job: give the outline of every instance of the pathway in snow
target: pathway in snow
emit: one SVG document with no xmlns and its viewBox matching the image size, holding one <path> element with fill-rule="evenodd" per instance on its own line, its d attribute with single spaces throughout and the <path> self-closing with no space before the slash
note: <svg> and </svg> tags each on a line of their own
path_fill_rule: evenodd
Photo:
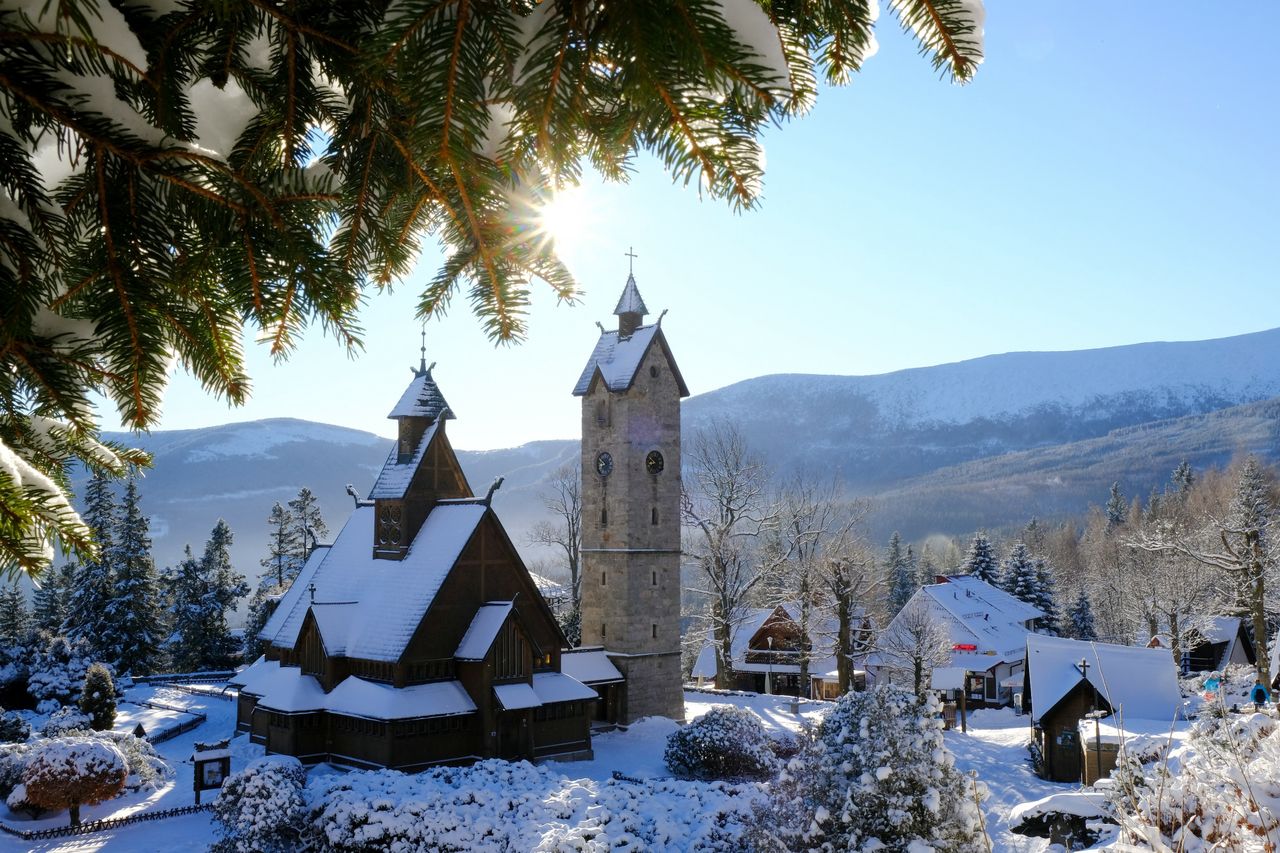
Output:
<svg viewBox="0 0 1280 853">
<path fill-rule="evenodd" d="M 1048 849 L 1048 839 L 1033 838 L 1009 832 L 1008 817 L 1011 809 L 1021 803 L 1040 799 L 1054 793 L 1079 789 L 1079 785 L 1044 781 L 1034 774 L 1027 749 L 1030 738 L 1029 717 L 1015 715 L 1011 709 L 977 711 L 970 714 L 967 735 L 956 730 L 945 733 L 946 746 L 955 754 L 957 767 L 965 773 L 974 770 L 990 790 L 990 798 L 982 805 L 995 853 L 1037 853 Z"/>
</svg>

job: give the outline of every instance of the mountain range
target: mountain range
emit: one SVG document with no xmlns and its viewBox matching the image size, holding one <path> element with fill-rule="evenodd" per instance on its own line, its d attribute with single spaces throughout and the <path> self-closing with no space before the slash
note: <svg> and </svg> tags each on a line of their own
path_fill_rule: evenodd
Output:
<svg viewBox="0 0 1280 853">
<path fill-rule="evenodd" d="M 1050 519 L 1104 501 L 1111 482 L 1119 480 L 1128 495 L 1146 495 L 1184 458 L 1199 468 L 1225 464 L 1233 455 L 1251 451 L 1274 461 L 1280 453 L 1280 329 L 1214 340 L 1144 344 L 1080 351 L 1011 353 L 873 376 L 770 374 L 690 398 L 683 403 L 685 436 L 718 421 L 733 422 L 776 472 L 801 470 L 839 476 L 851 494 L 873 497 L 872 535 L 882 537 L 895 528 L 909 538 L 935 533 L 963 535 L 977 528 L 1020 523 L 1033 514 Z M 292 419 L 274 419 L 189 430 L 111 436 L 155 454 L 142 487 L 159 565 L 173 563 L 187 542 L 198 551 L 216 520 L 224 517 L 236 533 L 235 555 L 242 570 L 253 575 L 265 548 L 267 515 L 273 502 L 289 500 L 304 485 L 316 492 L 332 529 L 340 526 L 351 506 L 346 483 L 365 493 L 390 450 L 391 441 L 362 431 Z M 528 528 L 544 515 L 538 495 L 557 468 L 577 456 L 577 440 L 535 442 L 508 449 L 458 453 L 474 490 L 484 490 L 497 475 L 507 478 L 493 503 L 519 544 L 526 542 Z"/>
</svg>

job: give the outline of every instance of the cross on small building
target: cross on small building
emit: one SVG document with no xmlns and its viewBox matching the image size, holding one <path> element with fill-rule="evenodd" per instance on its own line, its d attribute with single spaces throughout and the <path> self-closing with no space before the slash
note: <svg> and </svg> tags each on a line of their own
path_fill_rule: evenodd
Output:
<svg viewBox="0 0 1280 853">
<path fill-rule="evenodd" d="M 625 254 L 629 259 L 629 274 L 633 274 L 634 270 L 633 271 L 634 259 L 639 256 L 633 252 L 633 247 L 629 246 L 629 250 Z"/>
<path fill-rule="evenodd" d="M 311 604 L 315 602 L 316 587 L 314 583 L 310 583 L 307 588 L 307 589 L 310 594 L 310 598 Z"/>
</svg>

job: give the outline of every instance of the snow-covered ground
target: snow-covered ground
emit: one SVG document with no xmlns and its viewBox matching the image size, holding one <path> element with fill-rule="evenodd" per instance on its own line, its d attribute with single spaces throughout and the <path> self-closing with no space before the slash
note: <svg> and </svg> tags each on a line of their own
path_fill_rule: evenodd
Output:
<svg viewBox="0 0 1280 853">
<path fill-rule="evenodd" d="M 996 853 L 1038 853 L 1049 850 L 1047 840 L 1022 836 L 1009 832 L 1009 813 L 1019 804 L 1079 787 L 1046 782 L 1033 775 L 1026 748 L 1030 736 L 1027 718 L 1006 710 L 973 712 L 968 733 L 948 732 L 945 739 L 962 771 L 975 770 L 991 791 L 983 809 Z M 130 814 L 145 809 L 165 809 L 193 803 L 192 767 L 189 761 L 195 741 L 224 738 L 234 730 L 234 702 L 208 696 L 193 695 L 162 687 L 144 687 L 130 693 L 130 699 L 146 698 L 208 715 L 208 723 L 156 746 L 174 768 L 177 778 L 159 791 L 129 796 L 83 810 L 85 820 Z M 616 770 L 630 777 L 654 779 L 669 776 L 662 760 L 667 737 L 678 725 L 665 719 L 648 719 L 622 731 L 601 734 L 594 739 L 595 757 L 591 761 L 547 763 L 545 770 L 566 780 L 564 789 L 579 797 L 599 796 Z M 168 853 L 205 850 L 214 838 L 214 826 L 209 814 L 199 814 L 130 826 L 109 832 L 31 844 L 0 835 L 0 851 L 25 850 L 82 853 L 101 850 L 122 851 L 162 850 Z M 788 698 L 767 696 L 720 696 L 691 691 L 686 694 L 686 717 L 692 720 L 717 705 L 732 705 L 753 710 L 770 729 L 796 731 L 804 724 L 816 724 L 832 705 L 818 702 L 801 703 L 799 717 L 791 713 Z M 233 740 L 233 770 L 241 768 L 262 752 L 242 735 Z M 40 821 L 22 821 L 20 816 L 3 814 L 4 821 L 25 826 L 66 824 L 66 813 L 58 813 Z M 341 775 L 332 767 L 313 768 L 310 775 Z M 570 823 L 579 809 L 565 805 Z"/>
</svg>

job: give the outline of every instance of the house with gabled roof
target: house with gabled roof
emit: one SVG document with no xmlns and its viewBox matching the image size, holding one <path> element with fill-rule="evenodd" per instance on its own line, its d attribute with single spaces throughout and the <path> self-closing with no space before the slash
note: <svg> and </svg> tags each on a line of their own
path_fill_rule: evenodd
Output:
<svg viewBox="0 0 1280 853">
<path fill-rule="evenodd" d="M 424 360 L 389 417 L 397 421 L 398 436 L 367 500 L 361 500 L 331 545 L 317 547 L 259 635 L 269 643 L 266 655 L 232 680 L 239 689 L 237 725 L 270 752 L 361 767 L 390 767 L 407 770 L 484 758 L 588 757 L 591 753 L 590 728 L 598 693 L 561 670 L 562 633 L 491 505 L 496 483 L 483 498 L 473 494 L 446 434 L 446 422 L 454 417 Z"/>
<path fill-rule="evenodd" d="M 963 669 L 966 673 L 964 690 L 970 707 L 999 707 L 1011 704 L 1014 690 L 1021 685 L 1026 638 L 1033 631 L 1036 620 L 1044 616 L 1042 611 L 1002 590 L 969 575 L 939 575 L 935 584 L 926 585 L 917 591 L 881 634 L 882 638 L 898 636 L 901 623 L 922 609 L 929 614 L 949 641 L 950 649 L 944 649 L 949 662 L 939 666 Z M 869 672 L 876 681 L 900 680 L 894 655 L 883 650 L 871 652 L 866 663 Z"/>
<path fill-rule="evenodd" d="M 1182 699 L 1177 680 L 1177 668 L 1166 649 L 1117 645 L 1032 634 L 1026 638 L 1026 665 L 1022 695 L 1022 710 L 1030 716 L 1035 746 L 1040 754 L 1040 773 L 1049 780 L 1067 782 L 1081 779 L 1082 746 L 1079 730 L 1084 715 L 1096 710 L 1113 716 L 1130 726 L 1137 721 L 1154 721 L 1158 731 L 1169 726 L 1181 713 Z"/>
<path fill-rule="evenodd" d="M 1253 665 L 1257 662 L 1254 647 L 1242 618 L 1230 616 L 1216 616 L 1198 619 L 1195 626 L 1181 644 L 1181 660 L 1179 664 L 1183 675 L 1223 669 L 1231 665 Z M 1153 648 L 1172 649 L 1172 639 L 1166 631 L 1152 636 L 1147 646 Z"/>
</svg>

